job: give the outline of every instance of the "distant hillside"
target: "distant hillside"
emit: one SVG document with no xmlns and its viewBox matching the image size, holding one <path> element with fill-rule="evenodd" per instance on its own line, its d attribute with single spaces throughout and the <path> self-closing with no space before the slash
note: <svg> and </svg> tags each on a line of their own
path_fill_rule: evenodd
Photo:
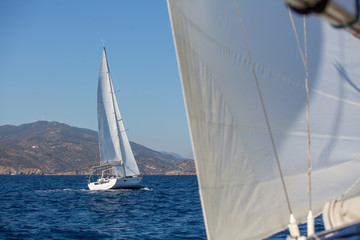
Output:
<svg viewBox="0 0 360 240">
<path fill-rule="evenodd" d="M 56 122 L 38 121 L 38 122 L 16 126 L 8 125 L 0 126 L 0 174 L 88 174 L 89 168 L 95 165 L 99 164 L 99 153 L 97 137 L 97 132 L 87 129 L 72 127 L 65 124 Z M 185 159 L 180 159 L 172 155 L 155 151 L 138 144 L 130 142 L 141 173 L 146 174 L 195 174 L 195 168 L 193 160 Z"/>
<path fill-rule="evenodd" d="M 174 157 L 178 159 L 194 159 L 192 158 L 187 158 L 175 153 L 171 152 L 160 151 L 162 152 L 160 153 L 162 153 L 173 156 Z"/>
</svg>

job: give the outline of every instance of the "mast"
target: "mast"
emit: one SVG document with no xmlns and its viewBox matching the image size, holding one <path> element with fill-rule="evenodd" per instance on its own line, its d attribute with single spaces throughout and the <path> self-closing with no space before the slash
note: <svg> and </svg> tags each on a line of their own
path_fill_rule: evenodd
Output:
<svg viewBox="0 0 360 240">
<path fill-rule="evenodd" d="M 120 128 L 118 122 L 122 120 L 121 119 L 117 119 L 116 113 L 116 109 L 114 103 L 115 100 L 116 102 L 116 99 L 114 95 L 114 90 L 113 85 L 111 79 L 110 71 L 107 58 L 105 45 L 103 48 L 105 56 L 106 63 L 107 69 L 107 76 L 109 83 L 111 92 L 112 104 L 113 109 L 114 113 L 115 123 L 116 121 L 117 134 L 119 141 L 119 146 L 121 158 L 120 160 L 122 168 L 123 168 L 124 176 L 126 176 L 126 172 L 125 165 L 123 158 L 123 151 L 121 145 L 122 145 L 121 143 L 122 141 L 120 135 Z"/>
</svg>

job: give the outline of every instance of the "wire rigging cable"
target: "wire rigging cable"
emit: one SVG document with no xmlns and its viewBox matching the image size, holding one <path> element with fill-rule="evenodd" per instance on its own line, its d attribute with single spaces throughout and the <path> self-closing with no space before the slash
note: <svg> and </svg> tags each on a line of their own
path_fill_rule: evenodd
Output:
<svg viewBox="0 0 360 240">
<path fill-rule="evenodd" d="M 307 47 L 307 42 L 306 19 L 304 14 L 303 16 L 303 20 L 304 42 L 304 52 L 302 49 L 294 22 L 290 8 L 288 6 L 289 15 L 299 50 L 304 65 L 305 71 L 305 78 L 306 100 L 307 100 L 306 107 L 307 124 L 308 134 L 307 142 L 308 148 L 307 152 L 308 158 L 307 184 L 309 200 L 308 205 L 309 203 L 308 228 L 308 236 L 314 235 L 314 219 L 312 213 L 312 202 L 311 179 L 312 166 L 311 153 L 311 129 L 310 125 L 309 102 L 309 88 L 308 84 L 309 76 L 308 68 Z"/>
</svg>

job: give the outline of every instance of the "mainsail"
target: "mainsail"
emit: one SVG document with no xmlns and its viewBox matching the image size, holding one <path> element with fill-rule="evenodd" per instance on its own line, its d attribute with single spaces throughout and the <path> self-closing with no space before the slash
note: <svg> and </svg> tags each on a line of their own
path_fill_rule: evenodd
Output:
<svg viewBox="0 0 360 240">
<path fill-rule="evenodd" d="M 131 148 L 121 116 L 117 102 L 111 78 L 107 60 L 105 48 L 104 47 L 99 75 L 97 103 L 98 119 L 98 132 L 101 164 L 110 164 L 115 166 L 114 173 L 118 176 L 132 176 L 140 174 Z"/>
<path fill-rule="evenodd" d="M 200 195 L 208 239 L 262 239 L 286 228 L 289 221 L 289 210 L 279 174 L 252 68 L 252 60 L 259 84 L 285 182 L 292 211 L 298 221 L 305 222 L 308 211 L 308 189 L 307 182 L 308 160 L 305 79 L 304 66 L 301 60 L 286 7 L 279 1 L 201 0 L 168 0 L 168 4 L 190 130 L 197 170 Z M 309 18 L 309 44 L 310 97 L 312 180 L 312 210 L 316 216 L 320 213 L 325 202 L 338 197 L 352 186 L 360 176 L 360 129 L 359 125 L 360 109 L 360 41 L 347 32 L 336 30 L 314 18 Z M 237 3 L 242 16 L 253 57 L 249 59 L 237 12 Z"/>
</svg>

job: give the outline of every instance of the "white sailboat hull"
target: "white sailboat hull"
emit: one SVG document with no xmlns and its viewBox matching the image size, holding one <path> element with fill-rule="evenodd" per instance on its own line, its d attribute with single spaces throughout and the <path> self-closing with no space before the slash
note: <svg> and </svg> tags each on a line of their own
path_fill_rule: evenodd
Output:
<svg viewBox="0 0 360 240">
<path fill-rule="evenodd" d="M 90 190 L 100 190 L 119 189 L 140 188 L 142 187 L 142 176 L 137 176 L 137 177 L 117 178 L 107 178 L 99 179 L 98 181 L 89 183 L 88 186 Z"/>
</svg>

